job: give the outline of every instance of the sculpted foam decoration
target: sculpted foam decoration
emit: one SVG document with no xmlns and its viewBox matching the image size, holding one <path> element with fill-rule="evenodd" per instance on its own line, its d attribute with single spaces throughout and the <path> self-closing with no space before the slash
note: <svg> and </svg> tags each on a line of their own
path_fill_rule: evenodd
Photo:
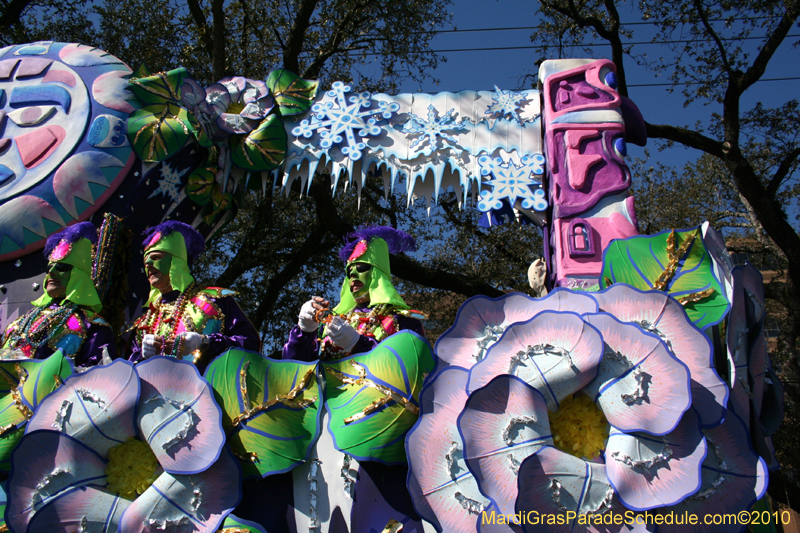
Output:
<svg viewBox="0 0 800 533">
<path fill-rule="evenodd" d="M 114 128 L 118 122 L 126 119 L 132 108 L 122 90 L 131 71 L 125 64 L 107 53 L 88 46 L 50 42 L 8 47 L 0 60 L 1 119 L 5 118 L 0 150 L 0 210 L 15 216 L 0 216 L 0 260 L 4 261 L 22 256 L 43 246 L 43 240 L 34 239 L 23 231 L 23 227 L 44 238 L 69 222 L 87 220 L 122 182 L 135 160 L 129 145 L 114 137 Z"/>
</svg>

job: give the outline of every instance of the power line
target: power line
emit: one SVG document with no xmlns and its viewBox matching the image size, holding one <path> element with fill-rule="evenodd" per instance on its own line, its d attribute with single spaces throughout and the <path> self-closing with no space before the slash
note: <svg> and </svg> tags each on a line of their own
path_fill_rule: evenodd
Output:
<svg viewBox="0 0 800 533">
<path fill-rule="evenodd" d="M 523 26 L 521 27 L 505 27 L 483 28 L 454 29 L 452 30 L 433 30 L 417 32 L 418 33 L 430 33 L 434 34 L 451 33 L 489 32 L 496 31 L 509 31 L 532 30 L 538 30 L 541 26 Z M 748 21 L 753 20 L 759 20 L 776 18 L 780 17 L 761 16 L 759 17 L 737 17 L 729 19 L 725 18 L 709 19 L 710 22 Z M 653 21 L 639 21 L 637 22 L 621 22 L 619 26 L 655 25 L 659 25 L 659 22 Z"/>
<path fill-rule="evenodd" d="M 627 88 L 640 87 L 672 86 L 697 85 L 702 84 L 706 82 L 682 82 L 680 83 L 663 83 L 641 84 L 628 84 Z M 769 78 L 759 79 L 758 82 L 775 81 L 779 81 L 800 80 L 800 77 L 787 77 L 783 78 Z"/>
<path fill-rule="evenodd" d="M 541 47 L 541 45 L 525 45 L 527 46 L 505 47 L 462 48 L 458 49 L 450 49 L 432 50 L 429 52 L 436 53 L 470 52 L 481 51 L 492 51 L 515 50 L 536 49 Z M 624 42 L 622 46 L 645 45 L 684 44 L 698 42 L 714 42 L 710 39 L 688 39 L 684 40 L 658 41 Z M 582 43 L 578 44 L 570 44 L 562 45 L 566 48 L 579 47 L 591 47 L 608 46 L 610 43 Z M 727 41 L 756 40 L 763 40 L 767 37 L 743 37 L 741 38 L 729 38 L 720 40 Z M 792 34 L 785 37 L 792 38 L 800 37 L 800 34 Z M 381 55 L 376 53 L 371 55 Z"/>
</svg>

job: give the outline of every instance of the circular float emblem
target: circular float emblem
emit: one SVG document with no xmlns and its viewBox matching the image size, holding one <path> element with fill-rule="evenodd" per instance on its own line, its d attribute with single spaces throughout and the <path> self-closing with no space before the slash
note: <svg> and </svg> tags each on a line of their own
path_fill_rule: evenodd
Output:
<svg viewBox="0 0 800 533">
<path fill-rule="evenodd" d="M 0 51 L 0 261 L 17 258 L 43 247 L 46 237 L 73 223 L 86 220 L 94 214 L 118 187 L 134 163 L 135 157 L 125 134 L 125 120 L 135 108 L 126 87 L 131 70 L 118 59 L 98 49 L 76 44 L 42 42 L 8 47 Z"/>
</svg>

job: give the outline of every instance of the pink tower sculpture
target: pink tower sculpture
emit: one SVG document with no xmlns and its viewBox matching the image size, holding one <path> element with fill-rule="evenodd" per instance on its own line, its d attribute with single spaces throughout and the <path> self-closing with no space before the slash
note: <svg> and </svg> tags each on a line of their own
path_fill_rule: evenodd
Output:
<svg viewBox="0 0 800 533">
<path fill-rule="evenodd" d="M 603 251 L 610 241 L 638 235 L 638 227 L 633 198 L 630 194 L 631 172 L 625 161 L 627 141 L 643 146 L 647 141 L 644 121 L 635 103 L 617 93 L 616 66 L 609 60 L 572 60 L 545 61 L 540 67 L 539 77 L 543 100 L 542 112 L 547 160 L 547 182 L 552 210 L 551 222 L 545 229 L 545 252 L 552 286 L 590 290 L 597 287 L 602 265 Z"/>
</svg>

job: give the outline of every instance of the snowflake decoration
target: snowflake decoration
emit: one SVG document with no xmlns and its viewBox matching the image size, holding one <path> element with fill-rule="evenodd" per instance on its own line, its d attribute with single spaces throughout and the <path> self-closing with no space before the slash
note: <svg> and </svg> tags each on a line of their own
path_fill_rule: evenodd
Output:
<svg viewBox="0 0 800 533">
<path fill-rule="evenodd" d="M 504 91 L 495 85 L 496 93 L 492 98 L 493 102 L 484 113 L 499 118 L 515 119 L 521 126 L 526 122 L 530 122 L 530 119 L 523 119 L 519 114 L 521 110 L 528 102 L 529 93 L 519 93 L 511 91 Z"/>
<path fill-rule="evenodd" d="M 430 156 L 434 149 L 439 147 L 439 138 L 443 139 L 454 145 L 458 143 L 457 139 L 447 133 L 460 133 L 468 131 L 468 127 L 461 123 L 457 123 L 454 115 L 455 109 L 451 108 L 444 116 L 439 117 L 439 112 L 433 105 L 429 105 L 427 121 L 413 114 L 409 114 L 409 119 L 403 126 L 402 133 L 419 136 L 409 145 L 418 151 L 422 150 L 425 156 Z"/>
<path fill-rule="evenodd" d="M 336 108 L 333 102 L 318 102 L 311 107 L 312 115 L 311 119 L 301 121 L 300 125 L 292 129 L 293 135 L 309 138 L 317 131 L 321 137 L 320 147 L 327 150 L 335 144 L 343 143 L 343 134 L 347 144 L 341 148 L 342 153 L 354 161 L 360 159 L 367 144 L 355 138 L 357 133 L 362 138 L 369 135 L 374 136 L 381 133 L 381 127 L 377 125 L 376 115 L 380 115 L 385 119 L 391 118 L 392 114 L 399 110 L 399 103 L 393 102 L 377 101 L 378 109 L 372 109 L 371 93 L 365 91 L 348 98 L 344 95 L 351 91 L 351 87 L 339 81 L 333 83 L 331 90 L 327 91 L 326 95 L 336 99 Z"/>
<path fill-rule="evenodd" d="M 517 166 L 511 162 L 505 162 L 499 157 L 492 158 L 486 155 L 479 157 L 478 161 L 481 168 L 481 175 L 494 177 L 486 183 L 493 189 L 481 191 L 481 197 L 478 203 L 478 209 L 483 212 L 502 209 L 502 199 L 507 199 L 510 205 L 514 206 L 518 199 L 522 200 L 522 208 L 527 209 L 532 209 L 536 211 L 543 211 L 547 209 L 548 205 L 540 179 L 531 177 L 543 175 L 545 159 L 541 154 L 526 155 L 521 158 L 521 166 Z"/>
<path fill-rule="evenodd" d="M 163 163 L 161 170 L 162 179 L 157 180 L 159 185 L 149 196 L 148 199 L 160 194 L 174 202 L 180 195 L 183 186 L 182 179 L 185 174 L 189 171 L 190 167 L 180 170 L 173 170 L 169 163 Z"/>
</svg>

